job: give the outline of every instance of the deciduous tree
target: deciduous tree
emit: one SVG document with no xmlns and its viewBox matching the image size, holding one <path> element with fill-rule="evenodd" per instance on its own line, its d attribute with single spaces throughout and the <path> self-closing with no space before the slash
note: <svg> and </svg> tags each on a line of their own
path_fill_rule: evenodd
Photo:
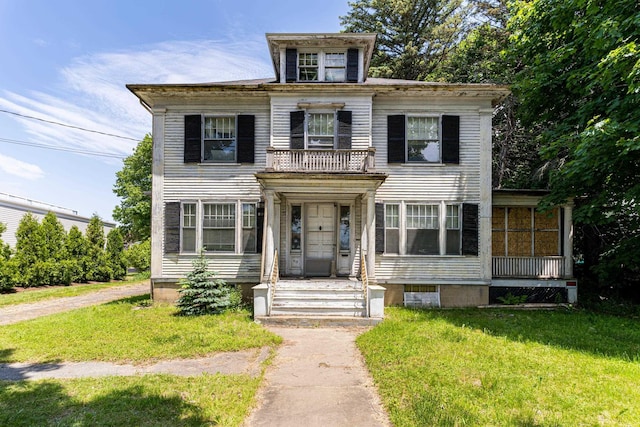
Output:
<svg viewBox="0 0 640 427">
<path fill-rule="evenodd" d="M 152 160 L 152 138 L 148 133 L 138 144 L 133 154 L 125 159 L 123 168 L 116 173 L 116 182 L 113 189 L 114 193 L 121 199 L 120 205 L 113 210 L 113 218 L 120 223 L 125 241 L 130 242 L 142 241 L 150 237 L 151 206 Z"/>
</svg>

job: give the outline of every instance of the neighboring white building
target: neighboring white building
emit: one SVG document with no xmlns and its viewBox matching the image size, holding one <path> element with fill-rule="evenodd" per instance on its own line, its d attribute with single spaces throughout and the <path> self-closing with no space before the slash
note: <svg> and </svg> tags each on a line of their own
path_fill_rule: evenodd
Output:
<svg viewBox="0 0 640 427">
<path fill-rule="evenodd" d="M 48 212 L 53 212 L 61 223 L 67 232 L 74 224 L 84 233 L 91 218 L 79 216 L 76 211 L 69 209 L 8 194 L 0 193 L 0 222 L 6 225 L 7 229 L 0 237 L 5 242 L 15 249 L 16 239 L 16 232 L 20 222 L 25 214 L 29 212 L 33 214 L 40 222 Z M 103 222 L 105 235 L 112 229 L 116 227 L 116 224 L 108 222 Z"/>
<path fill-rule="evenodd" d="M 367 77 L 376 34 L 267 34 L 267 40 L 277 77 L 271 79 L 194 84 L 146 84 L 126 85 L 153 115 L 152 286 L 154 299 L 174 300 L 178 281 L 187 274 L 200 248 L 206 247 L 211 266 L 222 278 L 254 289 L 256 316 L 283 313 L 299 301 L 314 299 L 292 291 L 306 284 L 307 295 L 317 295 L 323 287 L 310 279 L 339 277 L 330 287 L 337 296 L 355 281 L 355 289 L 364 289 L 364 302 L 341 301 L 346 305 L 364 306 L 362 316 L 381 309 L 379 298 L 384 294 L 384 304 L 424 304 L 449 307 L 487 304 L 492 283 L 492 245 L 491 124 L 494 105 L 510 92 L 506 87 L 490 84 L 453 84 L 373 78 Z M 529 265 L 521 256 L 508 259 L 504 252 L 501 262 Z M 332 298 L 325 298 L 314 307 L 320 309 Z M 305 283 L 294 283 L 293 278 L 305 278 Z M 562 217 L 570 227 L 570 215 Z M 535 267 L 525 271 L 535 275 Z"/>
</svg>

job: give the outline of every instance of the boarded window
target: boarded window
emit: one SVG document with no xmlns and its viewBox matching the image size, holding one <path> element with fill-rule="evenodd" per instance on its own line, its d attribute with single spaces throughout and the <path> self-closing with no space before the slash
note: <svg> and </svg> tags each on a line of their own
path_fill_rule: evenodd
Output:
<svg viewBox="0 0 640 427">
<path fill-rule="evenodd" d="M 538 256 L 559 256 L 561 252 L 561 246 L 559 214 L 559 208 L 543 213 L 532 207 L 493 207 L 492 216 L 492 256 L 499 256 L 525 257 Z"/>
</svg>

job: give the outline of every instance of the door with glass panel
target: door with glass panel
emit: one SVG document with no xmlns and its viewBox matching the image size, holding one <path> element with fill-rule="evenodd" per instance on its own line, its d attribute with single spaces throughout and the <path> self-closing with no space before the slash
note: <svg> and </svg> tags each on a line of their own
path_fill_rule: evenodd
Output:
<svg viewBox="0 0 640 427">
<path fill-rule="evenodd" d="M 335 254 L 336 250 L 335 245 L 335 238 L 336 234 L 335 225 L 335 205 L 332 203 L 311 203 L 306 205 L 306 211 L 305 268 L 305 275 L 319 277 L 329 276 L 333 273 Z"/>
</svg>

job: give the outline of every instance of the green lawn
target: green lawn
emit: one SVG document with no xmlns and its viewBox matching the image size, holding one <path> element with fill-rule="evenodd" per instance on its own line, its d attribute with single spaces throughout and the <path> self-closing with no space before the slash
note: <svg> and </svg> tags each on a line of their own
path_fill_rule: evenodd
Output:
<svg viewBox="0 0 640 427">
<path fill-rule="evenodd" d="M 230 312 L 222 315 L 186 317 L 175 315 L 177 309 L 168 305 L 148 306 L 148 295 L 120 300 L 112 303 L 80 309 L 5 326 L 0 326 L 0 362 L 16 362 L 20 361 L 39 362 L 66 361 L 104 361 L 142 363 L 164 359 L 199 357 L 216 352 L 240 350 L 275 345 L 281 342 L 281 338 L 252 322 L 248 311 Z"/>
<path fill-rule="evenodd" d="M 252 322 L 248 311 L 232 312 L 216 316 L 181 317 L 175 315 L 176 308 L 166 305 L 151 305 L 147 295 L 44 317 L 12 325 L 0 326 L 0 363 L 21 361 L 38 362 L 99 360 L 117 362 L 145 363 L 163 359 L 198 357 L 221 351 L 232 351 L 265 346 L 275 347 L 282 339 Z M 95 425 L 116 426 L 200 426 L 204 425 L 237 426 L 241 424 L 253 405 L 261 379 L 242 375 L 203 375 L 191 377 L 160 375 L 9 382 L 0 381 L 0 425 L 23 426 L 48 426 Z"/>
<path fill-rule="evenodd" d="M 137 377 L 114 377 L 40 381 L 0 382 L 0 426 L 129 426 L 237 426 L 241 424 L 251 408 L 261 379 L 240 375 L 205 375 L 187 378 L 162 375 L 149 375 Z"/>
<path fill-rule="evenodd" d="M 640 320 L 581 312 L 458 310 L 413 310 L 398 308 L 387 308 L 385 321 L 372 330 L 360 336 L 357 341 L 395 426 L 585 426 L 625 426 L 640 425 Z"/>
<path fill-rule="evenodd" d="M 125 281 L 118 282 L 87 284 L 76 284 L 69 286 L 60 286 L 41 288 L 31 288 L 23 292 L 7 293 L 0 293 L 0 307 L 26 303 L 31 303 L 56 298 L 76 296 L 85 294 L 111 287 L 130 285 L 142 282 L 146 279 L 133 279 Z"/>
</svg>

